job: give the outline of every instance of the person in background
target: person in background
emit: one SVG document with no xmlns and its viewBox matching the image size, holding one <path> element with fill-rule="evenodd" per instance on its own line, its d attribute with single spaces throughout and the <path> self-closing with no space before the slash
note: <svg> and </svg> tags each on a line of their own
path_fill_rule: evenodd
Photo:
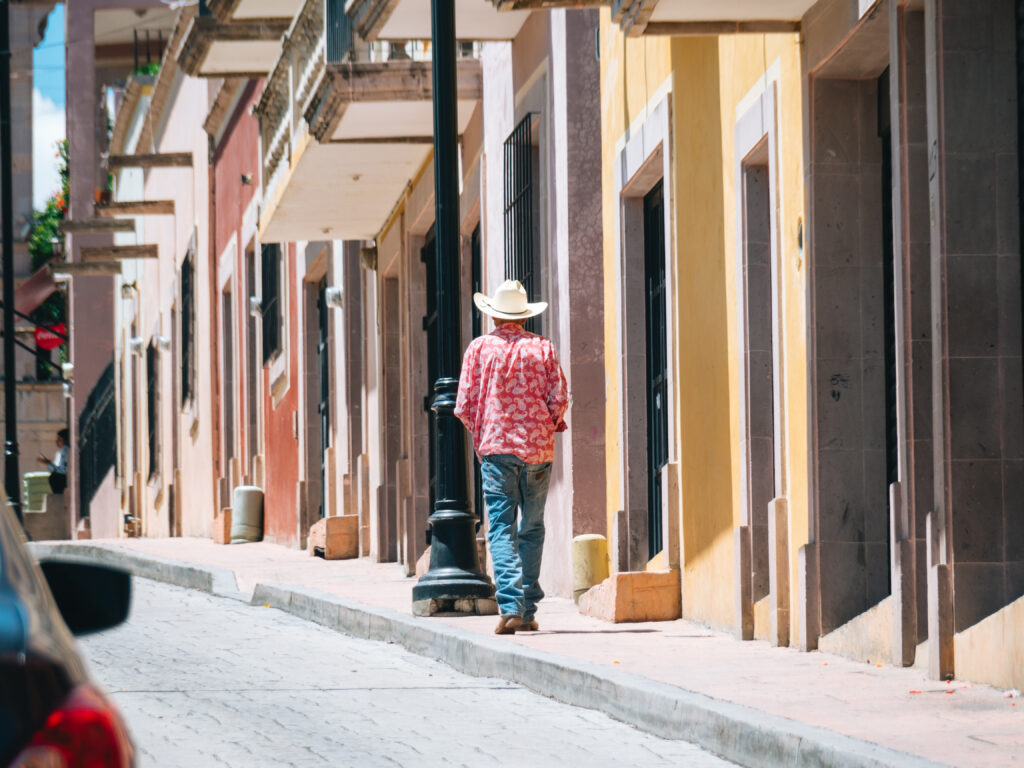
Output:
<svg viewBox="0 0 1024 768">
<path fill-rule="evenodd" d="M 53 461 L 49 461 L 44 455 L 40 454 L 38 458 L 39 463 L 48 467 L 51 471 L 49 482 L 52 493 L 61 495 L 67 487 L 67 469 L 69 432 L 66 428 L 58 431 L 56 438 L 57 451 Z"/>
<path fill-rule="evenodd" d="M 482 488 L 488 515 L 488 539 L 494 571 L 500 619 L 494 633 L 501 634 L 538 630 L 535 611 L 544 593 L 538 581 L 545 533 L 544 510 L 554 455 L 554 434 L 566 430 L 564 418 L 569 402 L 567 383 L 551 341 L 524 329 L 524 321 L 546 310 L 547 302 L 528 303 L 525 288 L 517 281 L 507 280 L 497 288 L 492 298 L 477 292 L 473 298 L 478 309 L 494 319 L 496 330 L 473 340 L 465 352 L 454 414 L 465 424 L 481 462 Z"/>
</svg>

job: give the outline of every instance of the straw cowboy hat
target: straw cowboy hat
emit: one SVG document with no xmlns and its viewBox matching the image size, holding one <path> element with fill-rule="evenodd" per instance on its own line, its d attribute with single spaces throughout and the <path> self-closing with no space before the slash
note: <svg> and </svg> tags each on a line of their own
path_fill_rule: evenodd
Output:
<svg viewBox="0 0 1024 768">
<path fill-rule="evenodd" d="M 489 297 L 482 293 L 475 293 L 473 297 L 476 307 L 482 312 L 495 318 L 513 320 L 525 319 L 541 314 L 547 307 L 547 302 L 528 302 L 526 292 L 520 281 L 506 280 L 495 289 L 493 297 Z"/>
</svg>

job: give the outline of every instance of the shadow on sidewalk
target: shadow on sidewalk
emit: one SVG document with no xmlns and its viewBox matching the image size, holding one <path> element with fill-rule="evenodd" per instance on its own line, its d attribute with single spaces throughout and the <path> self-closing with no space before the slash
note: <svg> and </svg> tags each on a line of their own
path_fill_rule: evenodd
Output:
<svg viewBox="0 0 1024 768">
<path fill-rule="evenodd" d="M 520 636 L 529 635 L 552 635 L 575 634 L 629 634 L 652 633 L 658 633 L 656 629 L 602 629 L 598 630 L 541 630 L 521 632 L 515 633 Z"/>
</svg>

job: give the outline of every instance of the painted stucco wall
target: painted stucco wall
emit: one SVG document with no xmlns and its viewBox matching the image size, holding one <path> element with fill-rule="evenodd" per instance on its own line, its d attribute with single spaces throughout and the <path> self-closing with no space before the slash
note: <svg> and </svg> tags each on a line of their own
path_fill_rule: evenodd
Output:
<svg viewBox="0 0 1024 768">
<path fill-rule="evenodd" d="M 207 204 L 209 185 L 208 139 L 195 115 L 205 114 L 209 104 L 209 81 L 177 75 L 164 113 L 154 132 L 154 152 L 190 152 L 194 158 L 192 168 L 157 168 L 146 172 L 145 200 L 174 200 L 176 215 L 139 217 L 139 242 L 158 243 L 160 248 L 156 279 L 147 270 L 138 300 L 142 316 L 139 328 L 148 343 L 150 335 L 156 333 L 173 338 L 172 307 L 180 290 L 180 266 L 194 237 L 196 378 L 194 401 L 184 409 L 173 399 L 171 378 L 181 374 L 171 366 L 172 354 L 160 354 L 163 369 L 161 407 L 168 416 L 162 423 L 162 486 L 173 480 L 172 429 L 178 428 L 180 456 L 177 463 L 184 481 L 177 490 L 182 514 L 181 533 L 186 536 L 210 535 L 215 502 L 213 429 L 212 372 L 209 362 L 208 345 L 202 341 L 213 336 L 215 329 L 210 303 L 209 208 Z M 162 512 L 157 511 L 152 522 L 153 527 L 167 529 L 166 502 Z"/>
<path fill-rule="evenodd" d="M 217 313 L 219 318 L 216 327 L 218 334 L 224 334 L 224 320 L 221 316 L 220 290 L 225 287 L 231 291 L 232 316 L 230 326 L 233 332 L 233 366 L 234 434 L 230 436 L 234 446 L 234 456 L 240 458 L 242 478 L 235 478 L 236 486 L 251 473 L 252 457 L 249 450 L 250 440 L 247 388 L 258 383 L 247 381 L 249 311 L 247 275 L 247 248 L 254 247 L 255 227 L 255 209 L 252 204 L 257 192 L 259 139 L 258 124 L 250 109 L 260 93 L 262 82 L 252 80 L 238 95 L 232 114 L 227 120 L 213 159 L 215 205 L 214 256 L 219 262 L 215 267 L 218 279 Z M 223 430 L 228 394 L 222 385 L 220 400 L 220 417 Z M 228 476 L 229 467 L 221 466 L 221 476 Z M 252 181 L 244 182 L 243 176 L 251 177 Z M 216 445 L 213 450 L 222 451 L 221 445 Z M 231 263 L 219 263 L 223 258 Z M 222 360 L 216 363 L 223 368 Z"/>
<path fill-rule="evenodd" d="M 671 233 L 669 320 L 674 347 L 668 350 L 676 383 L 670 461 L 679 461 L 680 489 L 673 515 L 680 515 L 683 610 L 686 616 L 721 628 L 736 626 L 734 529 L 740 524 L 740 446 L 737 314 L 737 227 L 735 129 L 740 114 L 766 83 L 774 81 L 778 103 L 777 130 L 778 198 L 777 266 L 780 275 L 783 483 L 780 493 L 789 497 L 790 605 L 796 605 L 796 551 L 807 539 L 807 436 L 804 261 L 796 239 L 803 212 L 802 131 L 799 46 L 794 35 L 742 35 L 714 38 L 625 38 L 604 10 L 601 29 L 605 295 L 605 323 L 607 407 L 608 533 L 625 492 L 620 467 L 622 453 L 619 328 L 622 321 L 617 274 L 615 163 L 628 138 L 638 133 L 648 112 L 668 95 L 671 112 Z M 791 619 L 791 638 L 798 635 Z"/>
</svg>

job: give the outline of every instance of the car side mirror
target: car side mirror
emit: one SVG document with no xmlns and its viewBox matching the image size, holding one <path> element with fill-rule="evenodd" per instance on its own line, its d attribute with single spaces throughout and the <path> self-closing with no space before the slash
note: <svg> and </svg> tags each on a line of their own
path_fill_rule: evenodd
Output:
<svg viewBox="0 0 1024 768">
<path fill-rule="evenodd" d="M 47 560 L 39 563 L 63 619 L 73 634 L 82 635 L 100 631 L 120 625 L 128 616 L 131 600 L 131 579 L 129 573 L 121 570 L 88 563 L 60 560 Z"/>
</svg>

